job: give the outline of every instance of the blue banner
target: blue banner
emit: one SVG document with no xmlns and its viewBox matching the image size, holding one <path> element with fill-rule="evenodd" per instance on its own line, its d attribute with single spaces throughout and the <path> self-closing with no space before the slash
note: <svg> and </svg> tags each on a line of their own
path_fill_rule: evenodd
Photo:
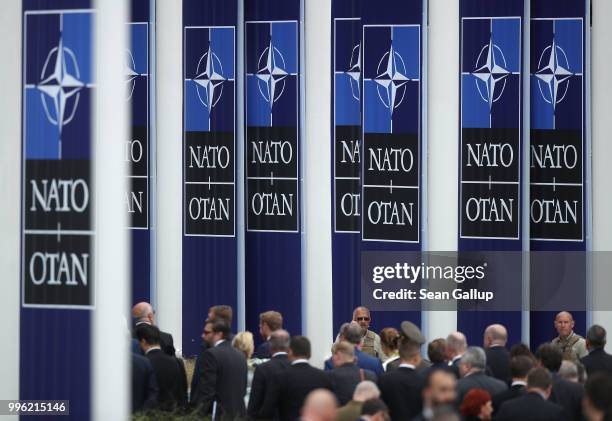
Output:
<svg viewBox="0 0 612 421">
<path fill-rule="evenodd" d="M 284 317 L 284 326 L 293 334 L 301 333 L 301 242 L 300 139 L 300 0 L 245 0 L 245 157 L 246 201 L 245 273 L 247 330 L 258 332 L 258 316 L 262 311 L 273 310 L 280 311 Z"/>
<path fill-rule="evenodd" d="M 90 310 L 95 304 L 92 264 L 92 241 L 94 237 L 91 202 L 95 194 L 91 187 L 92 97 L 95 86 L 93 78 L 93 13 L 89 0 L 57 1 L 51 7 L 48 1 L 23 0 L 22 161 L 21 269 L 20 366 L 20 399 L 70 399 L 70 419 L 83 420 L 90 417 Z"/>
<path fill-rule="evenodd" d="M 585 57 L 586 17 L 589 2 L 584 0 L 532 0 L 531 5 L 530 79 L 531 93 L 530 213 L 531 251 L 586 251 L 585 219 L 588 212 L 585 187 L 586 175 L 585 132 L 586 128 L 585 105 L 589 100 L 585 80 Z M 532 312 L 531 317 L 531 345 L 536 346 L 543 342 L 549 341 L 557 335 L 553 326 L 555 312 Z M 564 268 L 548 268 L 550 275 L 546 285 L 531 284 L 531 296 L 553 295 L 558 277 L 554 272 Z M 576 330 L 584 335 L 586 320 L 585 312 L 575 312 Z M 575 301 L 586 303 L 586 284 L 576 294 Z M 532 262 L 532 271 L 540 271 L 536 262 Z"/>
<path fill-rule="evenodd" d="M 199 350 L 201 333 L 208 308 L 213 305 L 226 304 L 236 309 L 237 295 L 236 187 L 236 40 L 237 6 L 236 1 L 216 0 L 183 0 L 184 106 L 183 169 L 183 325 L 183 355 L 195 355 Z"/>
</svg>

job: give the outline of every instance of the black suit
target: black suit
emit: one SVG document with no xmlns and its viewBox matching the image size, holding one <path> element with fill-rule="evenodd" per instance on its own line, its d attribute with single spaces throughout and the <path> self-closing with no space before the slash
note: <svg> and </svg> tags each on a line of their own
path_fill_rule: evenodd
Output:
<svg viewBox="0 0 612 421">
<path fill-rule="evenodd" d="M 280 421 L 295 421 L 300 415 L 300 411 L 306 397 L 311 391 L 321 388 L 332 390 L 331 383 L 325 372 L 311 366 L 306 362 L 300 362 L 291 365 L 284 370 L 275 374 L 272 382 L 272 386 L 266 394 L 263 405 L 259 413 L 260 417 L 268 419 L 272 418 L 277 407 Z"/>
<path fill-rule="evenodd" d="M 603 372 L 612 375 L 612 355 L 606 353 L 603 348 L 596 348 L 591 351 L 588 355 L 584 357 L 580 360 L 585 367 L 586 371 L 589 376 L 597 372 Z"/>
<path fill-rule="evenodd" d="M 159 390 L 158 398 L 159 408 L 162 410 L 167 410 L 171 411 L 178 407 L 184 407 L 187 399 L 187 391 L 186 376 L 183 364 L 179 359 L 167 355 L 160 349 L 152 349 L 145 355 L 150 361 L 154 371 Z"/>
<path fill-rule="evenodd" d="M 508 388 L 507 384 L 493 377 L 488 376 L 482 371 L 478 371 L 460 379 L 457 383 L 457 391 L 458 403 L 461 404 L 465 395 L 470 389 L 484 389 L 492 396 L 493 396 L 504 391 Z"/>
<path fill-rule="evenodd" d="M 363 380 L 369 380 L 376 383 L 377 377 L 373 371 L 359 368 L 355 363 L 348 363 L 329 371 L 326 372 L 330 379 L 333 391 L 337 398 L 340 406 L 344 406 L 352 399 L 353 393 L 358 383 Z"/>
<path fill-rule="evenodd" d="M 168 355 L 174 357 L 176 353 L 173 342 L 173 338 L 171 334 L 164 332 L 160 330 L 160 348 Z M 136 327 L 141 324 L 151 324 L 146 322 L 141 321 L 136 323 L 135 326 Z M 133 337 L 135 338 L 135 328 Z"/>
<path fill-rule="evenodd" d="M 449 366 L 455 375 L 457 379 L 461 378 L 459 367 L 459 363 L 461 359 L 462 358 L 458 358 L 454 360 L 449 364 Z"/>
<path fill-rule="evenodd" d="M 424 386 L 424 379 L 422 375 L 412 368 L 401 366 L 395 370 L 387 372 L 380 376 L 378 383 L 379 388 L 381 392 L 381 399 L 386 403 L 389 408 L 390 416 L 393 421 L 400 421 L 409 420 L 418 415 L 422 409 L 422 404 L 421 393 Z"/>
<path fill-rule="evenodd" d="M 492 397 L 492 399 L 494 414 L 497 414 L 503 403 L 510 400 L 520 397 L 526 393 L 526 389 L 525 385 L 520 384 L 511 386 L 508 390 L 502 392 Z"/>
<path fill-rule="evenodd" d="M 256 367 L 253 377 L 247 412 L 250 419 L 261 419 L 259 413 L 263 405 L 266 394 L 270 389 L 275 375 L 280 372 L 285 370 L 290 364 L 288 360 L 287 354 L 277 354 L 268 361 Z"/>
<path fill-rule="evenodd" d="M 201 366 L 202 354 L 211 347 L 204 341 L 201 342 L 200 352 L 196 358 L 192 379 L 190 387 L 191 392 L 190 395 L 191 402 L 193 403 L 195 398 L 198 394 L 197 390 L 199 386 L 200 379 L 202 375 L 202 368 Z M 235 335 L 230 333 L 227 340 L 230 344 L 232 343 Z"/>
<path fill-rule="evenodd" d="M 496 421 L 513 421 L 517 420 L 524 421 L 556 421 L 566 419 L 564 411 L 562 407 L 551 402 L 544 400 L 542 396 L 534 392 L 529 392 L 520 397 L 508 401 L 503 404 L 496 418 Z"/>
<path fill-rule="evenodd" d="M 266 339 L 266 341 L 259 345 L 255 351 L 253 355 L 254 358 L 263 359 L 267 359 L 271 358 L 270 347 L 270 343 Z"/>
<path fill-rule="evenodd" d="M 502 346 L 494 346 L 485 349 L 487 365 L 491 372 L 491 375 L 509 385 L 511 380 L 510 363 L 510 359 L 509 352 Z"/>
<path fill-rule="evenodd" d="M 139 355 L 133 353 L 131 363 L 132 397 L 132 413 L 144 410 L 148 410 L 154 408 L 157 402 L 158 394 L 158 388 L 154 370 L 149 360 L 143 356 Z"/>
<path fill-rule="evenodd" d="M 212 407 L 216 401 L 216 419 L 223 420 L 232 420 L 237 417 L 244 416 L 246 412 L 244 397 L 246 393 L 247 377 L 247 364 L 244 354 L 232 346 L 229 341 L 223 341 L 216 346 L 208 349 L 202 354 L 201 365 L 201 377 L 197 391 L 192 402 L 199 406 L 202 413 L 207 414 Z"/>
<path fill-rule="evenodd" d="M 582 400 L 584 393 L 584 389 L 583 385 L 560 378 L 557 373 L 553 373 L 553 380 L 552 391 L 549 400 L 563 407 L 569 420 L 582 420 Z"/>
</svg>

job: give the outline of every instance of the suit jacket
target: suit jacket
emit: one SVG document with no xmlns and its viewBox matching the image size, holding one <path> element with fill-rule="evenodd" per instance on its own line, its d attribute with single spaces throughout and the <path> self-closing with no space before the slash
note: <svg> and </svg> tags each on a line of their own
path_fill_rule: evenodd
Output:
<svg viewBox="0 0 612 421">
<path fill-rule="evenodd" d="M 451 369 L 451 370 L 455 375 L 458 380 L 461 376 L 460 377 L 459 364 L 461 358 L 458 358 L 450 362 L 449 366 Z"/>
<path fill-rule="evenodd" d="M 253 358 L 263 359 L 267 359 L 271 358 L 270 345 L 269 341 L 266 340 L 266 341 L 259 345 L 255 351 L 253 355 Z"/>
<path fill-rule="evenodd" d="M 201 362 L 203 353 L 211 347 L 204 341 L 201 341 L 200 352 L 196 358 L 192 379 L 190 387 L 190 399 L 193 404 L 195 399 L 198 393 L 197 391 L 202 374 L 202 369 Z M 230 334 L 227 340 L 230 344 L 232 343 L 235 335 L 231 333 Z"/>
<path fill-rule="evenodd" d="M 503 403 L 510 400 L 523 396 L 526 392 L 526 386 L 522 385 L 515 385 L 511 386 L 508 390 L 502 392 L 492 397 L 492 399 L 494 414 L 497 414 Z"/>
<path fill-rule="evenodd" d="M 270 389 L 266 394 L 263 406 L 258 415 L 263 418 L 269 419 L 273 417 L 277 408 L 280 421 L 295 421 L 300 415 L 300 411 L 306 397 L 311 391 L 321 388 L 332 390 L 331 382 L 325 372 L 311 366 L 306 361 L 291 365 L 285 369 L 275 374 Z"/>
<path fill-rule="evenodd" d="M 355 348 L 355 356 L 357 359 L 357 364 L 359 368 L 361 368 L 372 371 L 378 376 L 384 373 L 384 369 L 381 361 L 377 358 L 367 354 Z M 330 370 L 334 369 L 331 357 L 325 361 L 325 370 Z"/>
<path fill-rule="evenodd" d="M 164 332 L 160 330 L 160 346 L 163 351 L 168 355 L 174 357 L 176 353 L 173 342 L 173 338 L 171 334 Z M 140 321 L 142 322 L 136 322 L 135 326 L 142 324 L 148 324 L 150 323 Z M 135 331 L 133 336 L 135 339 Z"/>
<path fill-rule="evenodd" d="M 469 390 L 478 388 L 486 390 L 492 396 L 500 393 L 508 389 L 507 384 L 498 379 L 486 375 L 483 371 L 479 371 L 462 378 L 457 383 L 457 390 L 458 404 L 461 404 L 465 395 Z"/>
<path fill-rule="evenodd" d="M 510 361 L 509 352 L 502 346 L 494 346 L 485 349 L 487 365 L 491 372 L 492 376 L 508 384 L 511 382 Z"/>
<path fill-rule="evenodd" d="M 424 377 L 414 369 L 402 366 L 395 370 L 389 371 L 380 376 L 378 384 L 381 394 L 381 399 L 386 403 L 389 408 L 390 416 L 393 421 L 400 421 L 409 420 L 418 415 L 422 409 L 422 402 L 421 393 L 424 386 Z"/>
<path fill-rule="evenodd" d="M 505 402 L 500 409 L 495 421 L 512 421 L 516 420 L 525 421 L 550 421 L 565 420 L 565 414 L 562 407 L 544 399 L 537 393 L 533 392 L 529 392 L 517 398 Z"/>
<path fill-rule="evenodd" d="M 171 411 L 177 408 L 184 407 L 187 400 L 187 389 L 185 369 L 181 361 L 175 357 L 167 355 L 160 349 L 154 349 L 149 351 L 146 355 L 153 368 L 159 389 L 158 398 L 158 402 L 160 410 L 166 410 Z"/>
<path fill-rule="evenodd" d="M 244 400 L 247 384 L 247 363 L 244 354 L 236 348 L 232 347 L 230 342 L 226 340 L 216 346 L 208 349 L 202 354 L 201 365 L 201 379 L 192 403 L 199 406 L 201 413 L 207 414 L 216 401 L 216 419 L 225 420 L 233 420 L 237 417 L 245 415 L 246 411 Z"/>
<path fill-rule="evenodd" d="M 582 400 L 584 393 L 584 389 L 583 385 L 560 378 L 557 373 L 553 373 L 553 379 L 552 392 L 548 400 L 563 407 L 569 420 L 582 420 Z"/>
<path fill-rule="evenodd" d="M 259 414 L 264 402 L 265 397 L 272 386 L 272 383 L 275 375 L 280 372 L 285 370 L 290 364 L 287 357 L 287 354 L 278 354 L 270 359 L 270 360 L 256 367 L 253 378 L 247 412 L 250 419 L 262 419 Z"/>
<path fill-rule="evenodd" d="M 348 363 L 329 371 L 326 372 L 329 376 L 334 394 L 335 394 L 340 406 L 347 404 L 352 399 L 353 393 L 358 383 L 362 381 L 361 377 L 361 373 L 363 373 L 363 380 L 372 380 L 375 384 L 378 378 L 373 371 L 359 368 L 355 363 Z"/>
<path fill-rule="evenodd" d="M 580 360 L 585 367 L 586 371 L 589 376 L 597 372 L 603 372 L 612 375 L 612 355 L 606 353 L 603 348 L 598 348 L 591 351 L 588 355 L 584 357 Z"/>
<path fill-rule="evenodd" d="M 132 397 L 132 414 L 142 410 L 145 411 L 154 408 L 157 402 L 158 394 L 158 388 L 154 370 L 150 362 L 146 357 L 139 355 L 133 353 L 131 363 Z"/>
</svg>

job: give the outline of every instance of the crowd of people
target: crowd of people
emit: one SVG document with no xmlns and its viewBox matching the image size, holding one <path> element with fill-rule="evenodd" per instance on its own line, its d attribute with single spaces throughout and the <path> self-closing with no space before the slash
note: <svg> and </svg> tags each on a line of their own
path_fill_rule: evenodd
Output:
<svg viewBox="0 0 612 421">
<path fill-rule="evenodd" d="M 397 327 L 387 327 L 378 334 L 370 329 L 371 318 L 368 308 L 359 307 L 354 310 L 352 320 L 342 325 L 331 350 L 331 356 L 320 370 L 310 364 L 311 346 L 308 337 L 293 335 L 283 329 L 283 316 L 274 310 L 260 314 L 259 332 L 264 342 L 255 350 L 253 334 L 247 331 L 231 334 L 233 308 L 223 305 L 210 307 L 202 335 L 202 349 L 196 360 L 192 380 L 189 386 L 183 360 L 176 357 L 172 336 L 156 328 L 153 309 L 149 303 L 138 303 L 133 309 L 134 325 L 132 363 L 132 408 L 135 413 L 154 411 L 177 415 L 187 413 L 216 420 L 346 421 L 473 420 L 612 420 L 612 356 L 605 351 L 606 331 L 602 326 L 592 325 L 584 338 L 575 333 L 572 315 L 567 312 L 559 312 L 554 321 L 559 337 L 538 346 L 534 354 L 524 343 L 509 346 L 507 330 L 502 324 L 492 324 L 485 329 L 481 346 L 470 345 L 462 332 L 452 332 L 445 338 L 436 338 L 427 343 L 427 359 L 421 355 L 426 339 L 416 325 L 407 320 Z"/>
</svg>

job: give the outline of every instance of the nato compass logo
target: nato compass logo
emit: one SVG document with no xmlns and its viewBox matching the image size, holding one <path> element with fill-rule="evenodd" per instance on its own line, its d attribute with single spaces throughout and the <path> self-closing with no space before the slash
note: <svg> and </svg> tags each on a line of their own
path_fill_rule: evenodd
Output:
<svg viewBox="0 0 612 421">
<path fill-rule="evenodd" d="M 334 19 L 334 102 L 335 124 L 342 126 L 356 126 L 361 124 L 361 77 L 362 73 L 361 64 L 362 49 L 361 40 L 362 33 L 361 20 L 356 18 L 352 19 Z"/>
<path fill-rule="evenodd" d="M 348 70 L 343 73 L 348 77 L 352 97 L 357 101 L 361 100 L 360 99 L 360 95 L 361 59 L 361 46 L 362 45 L 358 44 L 353 47 L 350 61 Z"/>
<path fill-rule="evenodd" d="M 54 11 L 40 14 L 30 14 L 26 12 L 24 30 L 26 43 L 24 53 L 25 89 L 24 98 L 26 158 L 35 159 L 83 158 L 89 156 L 89 143 L 82 140 L 88 137 L 82 134 L 89 133 L 90 121 L 90 95 L 89 91 L 92 87 L 90 66 L 91 54 L 91 13 Z"/>
<path fill-rule="evenodd" d="M 480 96 L 491 108 L 494 102 L 497 102 L 503 94 L 506 84 L 506 78 L 510 72 L 506 69 L 507 64 L 502 50 L 491 39 L 489 43 L 482 48 L 476 61 L 475 70 L 472 74 L 475 78 L 476 87 Z"/>
<path fill-rule="evenodd" d="M 247 22 L 247 46 L 246 59 L 247 81 L 247 124 L 250 126 L 295 125 L 297 118 L 297 26 L 296 22 Z"/>
<path fill-rule="evenodd" d="M 551 19 L 541 20 L 533 19 L 532 24 L 531 94 L 532 127 L 540 129 L 569 128 L 578 129 L 582 127 L 582 75 L 583 53 L 582 48 L 583 32 L 581 19 L 567 19 L 557 20 Z"/>
<path fill-rule="evenodd" d="M 133 54 L 130 50 L 126 50 L 125 53 L 124 72 L 126 87 L 126 100 L 130 100 L 134 92 L 135 87 L 137 78 L 144 75 L 137 71 L 136 65 Z"/>
<path fill-rule="evenodd" d="M 364 123 L 366 132 L 391 133 L 395 132 L 418 133 L 420 66 L 420 26 L 416 25 L 390 26 L 364 27 L 363 53 L 364 57 Z"/>
<path fill-rule="evenodd" d="M 219 57 L 214 53 L 209 45 L 208 51 L 202 55 L 198 63 L 196 71 L 197 76 L 193 80 L 195 83 L 198 97 L 203 106 L 208 109 L 209 113 L 212 111 L 213 107 L 217 105 L 223 93 L 223 83 L 227 80 L 224 76 L 223 67 Z"/>
</svg>

